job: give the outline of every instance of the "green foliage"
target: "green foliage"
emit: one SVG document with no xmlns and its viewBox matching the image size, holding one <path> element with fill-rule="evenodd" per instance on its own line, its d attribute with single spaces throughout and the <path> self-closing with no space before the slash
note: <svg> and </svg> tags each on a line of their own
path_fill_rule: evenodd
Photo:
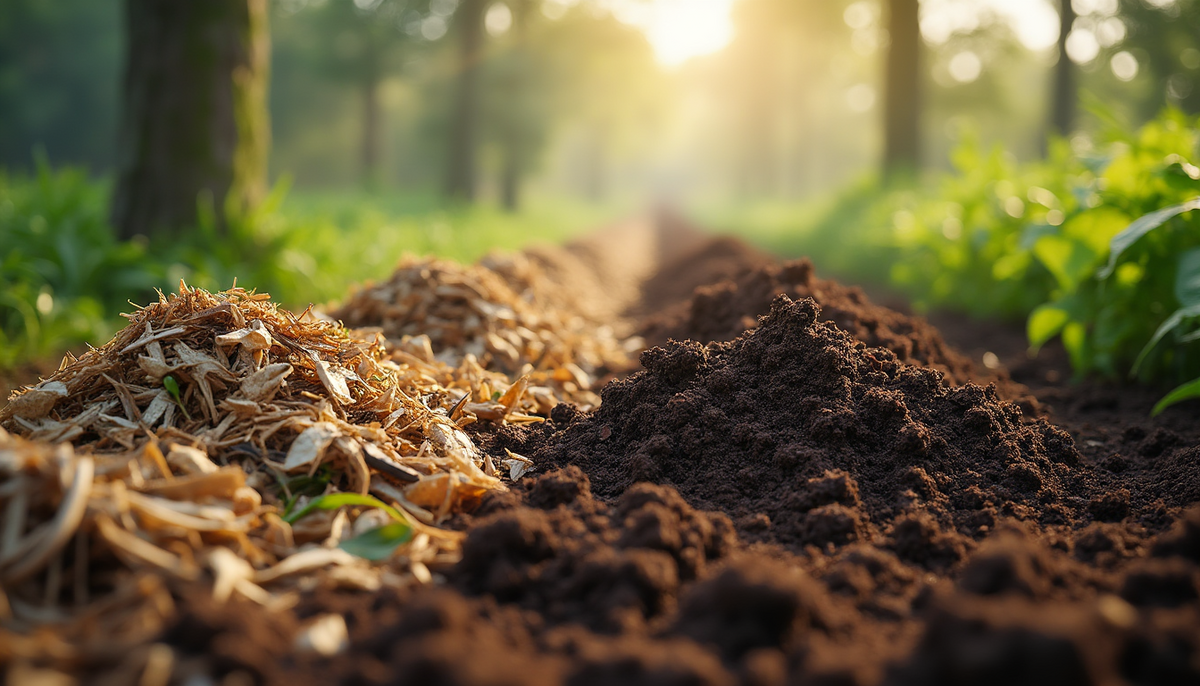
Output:
<svg viewBox="0 0 1200 686">
<path fill-rule="evenodd" d="M 105 220 L 107 184 L 92 182 L 80 170 L 51 171 L 44 160 L 39 160 L 34 178 L 16 178 L 0 172 L 0 368 L 10 367 L 24 360 L 46 356 L 83 341 L 102 341 L 113 333 L 118 323 L 113 316 L 124 304 L 126 299 L 159 283 L 156 268 L 149 266 L 146 245 L 119 242 Z"/>
<path fill-rule="evenodd" d="M 1128 131 L 1099 111 L 1107 126 L 1094 151 L 1081 155 L 1062 140 L 1053 142 L 1046 160 L 1020 165 L 998 150 L 987 153 L 969 139 L 954 153 L 954 170 L 911 187 L 882 189 L 868 182 L 852 189 L 814 218 L 810 208 L 806 227 L 786 233 L 784 219 L 765 229 L 760 216 L 747 215 L 752 234 L 785 253 L 809 253 L 823 270 L 845 278 L 880 283 L 879 274 L 923 308 L 954 309 L 981 316 L 1026 318 L 1030 345 L 1035 349 L 1058 336 L 1067 350 L 1077 373 L 1120 379 L 1132 374 L 1144 382 L 1178 382 L 1200 376 L 1200 211 L 1200 123 L 1176 111 L 1169 111 L 1135 131 Z M 1172 393 L 1163 403 L 1200 395 L 1200 385 L 1189 382 Z"/>
<path fill-rule="evenodd" d="M 132 242 L 118 240 L 107 220 L 108 185 L 73 169 L 52 170 L 41 160 L 33 178 L 0 173 L 0 370 L 59 355 L 66 349 L 106 341 L 122 323 L 117 314 L 131 310 L 130 300 L 141 303 L 157 297 L 153 289 L 174 290 L 181 281 L 211 289 L 227 288 L 234 283 L 271 294 L 287 306 L 298 309 L 344 296 L 352 283 L 387 276 L 403 253 L 433 254 L 471 262 L 493 248 L 517 249 L 533 241 L 560 242 L 574 231 L 603 221 L 605 213 L 590 206 L 534 200 L 518 215 L 486 206 L 448 205 L 431 196 L 330 193 L 285 199 L 286 184 L 280 184 L 262 206 L 246 216 L 228 218 L 225 231 L 220 231 L 211 207 L 201 207 L 195 228 L 174 239 L 160 237 Z"/>
<path fill-rule="evenodd" d="M 1195 122 L 1174 111 L 1159 118 L 1133 134 L 1110 129 L 1110 154 L 1099 167 L 1091 189 L 1094 199 L 1068 218 L 1058 239 L 1072 254 L 1068 279 L 1060 280 L 1048 303 L 1030 319 L 1031 341 L 1036 345 L 1053 327 L 1034 332 L 1034 319 L 1045 320 L 1045 311 L 1058 311 L 1063 341 L 1078 373 L 1094 373 L 1111 378 L 1131 374 L 1145 381 L 1176 381 L 1200 375 L 1200 349 L 1192 343 L 1200 312 L 1200 214 L 1191 210 L 1200 209 L 1200 171 L 1190 160 L 1196 160 L 1200 138 Z"/>
</svg>

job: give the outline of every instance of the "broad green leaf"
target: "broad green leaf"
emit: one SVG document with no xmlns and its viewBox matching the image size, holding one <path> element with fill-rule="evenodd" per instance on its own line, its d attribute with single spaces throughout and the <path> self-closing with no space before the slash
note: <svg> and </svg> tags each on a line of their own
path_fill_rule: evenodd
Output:
<svg viewBox="0 0 1200 686">
<path fill-rule="evenodd" d="M 1175 295 L 1180 305 L 1184 307 L 1200 305 L 1200 248 L 1194 248 L 1183 253 L 1178 260 L 1175 284 Z"/>
<path fill-rule="evenodd" d="M 1122 253 L 1142 237 L 1172 218 L 1186 212 L 1200 208 L 1200 196 L 1179 204 L 1160 209 L 1145 215 L 1136 220 L 1113 238 L 1110 242 L 1110 251 L 1109 262 L 1100 272 L 1098 276 L 1102 279 L 1108 278 L 1112 273 Z"/>
<path fill-rule="evenodd" d="M 1176 388 L 1161 399 L 1153 408 L 1151 415 L 1156 416 L 1168 407 L 1185 400 L 1200 397 L 1200 379 L 1195 379 Z"/>
<path fill-rule="evenodd" d="M 1101 205 L 1075 215 L 1066 220 L 1060 228 L 1060 235 L 1083 243 L 1098 255 L 1108 254 L 1110 240 L 1130 224 L 1131 218 L 1127 213 L 1115 207 L 1105 205 Z"/>
<path fill-rule="evenodd" d="M 333 493 L 316 498 L 300 510 L 285 517 L 285 522 L 294 523 L 315 510 L 334 510 L 342 507 L 355 505 L 373 507 L 381 509 L 394 518 L 401 522 L 406 521 L 405 517 L 392 507 L 371 496 L 352 493 Z"/>
<path fill-rule="evenodd" d="M 1072 367 L 1079 373 L 1088 368 L 1087 343 L 1087 329 L 1083 323 L 1072 321 L 1062 328 L 1061 339 L 1064 347 L 1068 353 L 1072 363 Z"/>
<path fill-rule="evenodd" d="M 395 522 L 375 529 L 369 530 L 356 537 L 342 542 L 339 547 L 349 553 L 373 561 L 383 560 L 391 556 L 397 547 L 410 540 L 414 534 L 411 526 L 404 522 Z"/>
<path fill-rule="evenodd" d="M 1043 304 L 1035 309 L 1030 315 L 1027 324 L 1027 334 L 1031 348 L 1036 350 L 1060 332 L 1070 319 L 1069 313 L 1063 308 L 1055 304 Z"/>
<path fill-rule="evenodd" d="M 186 419 L 191 420 L 191 418 L 186 407 L 182 402 L 180 388 L 175 378 L 171 374 L 163 377 L 162 382 L 164 387 L 175 401 L 177 405 L 183 413 Z"/>
<path fill-rule="evenodd" d="M 1131 375 L 1136 375 L 1141 365 L 1163 337 L 1176 328 L 1187 318 L 1200 316 L 1200 303 L 1177 310 L 1160 325 L 1150 340 L 1143 348 L 1135 361 L 1131 370 Z"/>
<path fill-rule="evenodd" d="M 1053 275 L 1061 288 L 1070 292 L 1091 272 L 1097 256 L 1090 248 L 1081 242 L 1060 236 L 1049 235 L 1038 239 L 1034 246 L 1034 254 Z"/>
</svg>

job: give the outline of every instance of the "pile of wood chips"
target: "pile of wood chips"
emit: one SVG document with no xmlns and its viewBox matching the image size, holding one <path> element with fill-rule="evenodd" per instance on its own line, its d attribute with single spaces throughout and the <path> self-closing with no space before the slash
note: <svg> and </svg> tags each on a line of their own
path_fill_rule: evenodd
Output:
<svg viewBox="0 0 1200 686">
<path fill-rule="evenodd" d="M 573 310 L 561 306 L 563 301 L 550 280 L 537 278 L 536 268 L 520 255 L 492 256 L 473 266 L 428 258 L 406 258 L 387 282 L 365 285 L 330 314 L 350 327 L 371 327 L 385 336 L 388 350 L 399 363 L 411 362 L 411 354 L 416 351 L 432 354 L 441 362 L 455 367 L 472 358 L 484 367 L 507 374 L 510 380 L 528 379 L 529 393 L 540 400 L 539 410 L 546 410 L 561 398 L 587 411 L 599 406 L 598 388 L 609 376 L 633 370 L 642 345 L 641 339 L 619 339 L 611 326 L 589 320 Z"/>
<path fill-rule="evenodd" d="M 127 316 L 130 324 L 104 346 L 64 360 L 57 374 L 13 394 L 0 419 L 0 660 L 87 662 L 87 655 L 139 644 L 160 630 L 171 612 L 171 583 L 209 583 L 218 602 L 236 594 L 271 607 L 287 606 L 305 589 L 338 586 L 368 589 L 430 582 L 439 569 L 456 562 L 461 535 L 438 525 L 530 468 L 529 460 L 512 453 L 501 465 L 482 455 L 461 427 L 473 421 L 537 422 L 559 399 L 590 391 L 594 370 L 610 362 L 608 343 L 588 346 L 577 335 L 550 335 L 555 322 L 540 318 L 485 271 L 410 262 L 384 290 L 364 290 L 345 309 L 358 323 L 382 322 L 382 330 L 403 337 L 389 346 L 380 334 L 356 334 L 307 312 L 297 316 L 272 304 L 268 296 L 236 288 L 218 294 L 187 287 Z M 458 346 L 454 355 L 434 355 L 434 341 Z M 505 373 L 491 372 L 481 360 L 504 362 Z"/>
</svg>

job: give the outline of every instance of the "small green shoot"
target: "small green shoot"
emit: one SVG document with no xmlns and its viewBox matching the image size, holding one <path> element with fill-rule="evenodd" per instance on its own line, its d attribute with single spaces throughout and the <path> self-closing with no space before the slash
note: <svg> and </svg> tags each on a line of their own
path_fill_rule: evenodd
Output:
<svg viewBox="0 0 1200 686">
<path fill-rule="evenodd" d="M 310 476 L 306 474 L 284 479 L 279 473 L 275 475 L 283 494 L 285 502 L 284 514 L 285 518 L 291 514 L 296 503 L 301 496 L 320 496 L 335 476 L 335 471 L 330 464 L 322 464 L 316 473 Z"/>
<path fill-rule="evenodd" d="M 175 378 L 171 374 L 163 377 L 162 382 L 165 389 L 172 397 L 189 422 L 191 418 L 182 401 L 180 388 Z"/>
<path fill-rule="evenodd" d="M 366 506 L 381 509 L 399 522 L 407 522 L 406 518 L 394 508 L 371 496 L 349 493 L 334 493 L 318 497 L 298 511 L 285 516 L 284 520 L 291 525 L 316 510 L 335 510 L 345 506 Z"/>
<path fill-rule="evenodd" d="M 412 528 L 407 522 L 395 522 L 375 529 L 369 530 L 356 537 L 342 542 L 339 547 L 343 550 L 357 556 L 373 561 L 383 560 L 391 556 L 397 547 L 410 540 L 414 533 Z"/>
<path fill-rule="evenodd" d="M 1156 416 L 1169 407 L 1182 401 L 1200 397 L 1200 379 L 1196 379 L 1188 382 L 1178 387 L 1173 390 L 1160 400 L 1156 404 L 1152 410 L 1151 415 Z"/>
</svg>

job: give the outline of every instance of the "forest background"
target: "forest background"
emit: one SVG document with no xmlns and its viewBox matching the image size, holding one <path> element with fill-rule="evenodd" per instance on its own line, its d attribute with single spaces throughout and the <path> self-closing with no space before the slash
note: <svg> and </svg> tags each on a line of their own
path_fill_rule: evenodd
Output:
<svg viewBox="0 0 1200 686">
<path fill-rule="evenodd" d="M 1079 292 L 1109 259 L 1108 241 L 1140 216 L 1197 196 L 1195 116 L 1200 110 L 1200 0 L 221 0 L 199 5 L 158 0 L 8 0 L 0 12 L 0 369 L 36 366 L 67 347 L 102 341 L 119 322 L 116 313 L 183 278 L 209 288 L 238 283 L 267 290 L 294 307 L 342 296 L 351 282 L 384 276 L 405 250 L 472 260 L 489 249 L 559 239 L 651 207 L 675 207 L 706 227 L 739 233 L 784 255 L 811 254 L 824 273 L 897 287 L 921 305 L 1009 318 L 1040 317 L 1034 343 L 1062 334 L 1082 370 L 1124 375 L 1152 335 L 1185 304 L 1173 286 L 1185 271 L 1172 260 L 1155 292 L 1134 298 L 1149 314 L 1106 361 L 1079 342 L 1098 332 L 1096 298 Z M 1167 355 L 1168 378 L 1189 375 L 1195 363 Z M 1188 251 L 1187 239 L 1164 240 L 1159 252 Z M 1183 210 L 1162 221 L 1196 225 Z M 1128 254 L 1145 275 L 1149 257 Z"/>
</svg>

